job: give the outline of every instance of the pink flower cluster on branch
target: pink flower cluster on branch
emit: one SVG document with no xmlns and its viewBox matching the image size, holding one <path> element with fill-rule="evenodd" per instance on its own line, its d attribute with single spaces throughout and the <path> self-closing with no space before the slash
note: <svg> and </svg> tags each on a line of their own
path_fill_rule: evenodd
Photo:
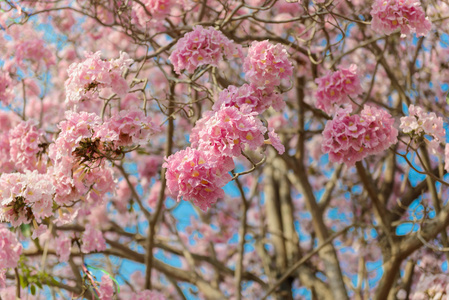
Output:
<svg viewBox="0 0 449 300">
<path fill-rule="evenodd" d="M 24 173 L 3 173 L 0 177 L 0 188 L 2 200 L 0 204 L 0 220 L 9 222 L 14 226 L 19 226 L 22 224 L 29 224 L 31 221 L 40 223 L 44 218 L 52 216 L 53 212 L 52 208 L 54 188 L 48 175 L 46 174 L 38 174 L 37 171 L 27 171 Z M 35 228 L 38 226 L 35 223 Z"/>
<path fill-rule="evenodd" d="M 229 59 L 236 57 L 242 57 L 242 47 L 230 40 L 221 32 L 211 27 L 205 28 L 199 25 L 193 27 L 193 31 L 186 33 L 183 38 L 179 39 L 176 45 L 176 49 L 172 52 L 169 58 L 174 67 L 176 73 L 181 74 L 182 70 L 186 69 L 189 73 L 193 73 L 198 66 L 207 65 L 218 67 L 219 62 L 225 57 Z"/>
<path fill-rule="evenodd" d="M 280 44 L 273 45 L 267 40 L 261 42 L 253 41 L 248 51 L 248 55 L 245 58 L 243 66 L 246 79 L 252 84 L 260 89 L 273 90 L 275 87 L 280 85 L 282 80 L 289 80 L 293 73 L 293 67 L 288 58 L 287 50 Z"/>
<path fill-rule="evenodd" d="M 106 121 L 102 124 L 99 116 L 93 113 L 80 112 L 66 112 L 66 120 L 60 123 L 59 127 L 61 131 L 55 143 L 51 145 L 49 156 L 54 161 L 53 165 L 54 183 L 56 190 L 55 201 L 62 205 L 66 204 L 87 193 L 89 199 L 99 200 L 108 192 L 112 190 L 115 185 L 111 169 L 106 164 L 106 158 L 119 159 L 124 156 L 123 147 L 135 144 L 142 145 L 147 143 L 150 135 L 160 130 L 143 111 L 135 110 L 122 111 L 117 115 Z"/>
<path fill-rule="evenodd" d="M 104 141 L 113 142 L 115 146 L 121 146 L 142 145 L 148 144 L 150 136 L 160 131 L 159 127 L 153 123 L 151 117 L 145 115 L 143 111 L 139 109 L 134 109 L 130 110 L 123 110 L 106 121 L 96 130 L 94 137 L 97 137 Z"/>
<path fill-rule="evenodd" d="M 101 231 L 98 229 L 94 228 L 90 223 L 85 226 L 85 230 L 83 234 L 82 239 L 81 251 L 84 253 L 88 253 L 96 251 L 102 251 L 106 249 L 106 242 Z"/>
<path fill-rule="evenodd" d="M 426 113 L 421 107 L 411 104 L 409 107 L 409 116 L 401 117 L 401 121 L 400 128 L 403 132 L 408 134 L 412 137 L 423 137 L 425 134 L 433 138 L 429 143 L 431 148 L 434 153 L 440 153 L 440 143 L 445 141 L 445 135 L 446 133 L 444 127 L 443 128 L 444 123 L 442 118 L 437 116 L 434 112 Z"/>
<path fill-rule="evenodd" d="M 381 34 L 385 34 L 389 35 L 400 28 L 401 34 L 408 35 L 415 32 L 418 37 L 427 35 L 431 28 L 431 23 L 426 17 L 419 0 L 375 0 L 375 1 L 372 7 L 371 14 L 373 18 L 371 24 L 373 30 Z"/>
<path fill-rule="evenodd" d="M 1 274 L 1 269 L 6 268 L 14 268 L 16 267 L 21 255 L 23 247 L 16 238 L 15 234 L 2 225 L 0 225 L 0 272 Z"/>
<path fill-rule="evenodd" d="M 166 174 L 168 191 L 180 201 L 182 196 L 183 200 L 191 201 L 201 209 L 205 211 L 220 198 L 224 197 L 224 191 L 221 189 L 232 179 L 228 173 L 235 167 L 232 158 L 211 153 L 211 152 L 189 148 L 179 151 L 167 158 L 163 166 L 167 170 Z"/>
<path fill-rule="evenodd" d="M 262 90 L 253 85 L 245 84 L 239 87 L 231 85 L 219 93 L 218 100 L 214 104 L 212 108 L 214 111 L 218 111 L 223 106 L 227 107 L 234 106 L 238 108 L 245 106 L 249 107 L 253 111 L 261 113 L 271 107 L 277 111 L 281 110 L 285 107 L 285 103 L 279 93 L 272 91 Z"/>
<path fill-rule="evenodd" d="M 352 166 L 357 162 L 370 155 L 381 153 L 389 147 L 397 142 L 398 130 L 393 127 L 394 119 L 384 110 L 366 105 L 360 114 L 350 115 L 352 108 L 338 109 L 333 120 L 327 122 L 323 134 L 322 152 L 329 154 L 329 159 L 331 162 L 344 163 L 348 166 Z"/>
<path fill-rule="evenodd" d="M 123 71 L 130 66 L 133 62 L 127 53 L 120 52 L 120 56 L 118 59 L 107 61 L 101 59 L 101 52 L 99 51 L 95 53 L 85 53 L 86 60 L 80 63 L 74 63 L 69 66 L 68 72 L 69 78 L 65 81 L 66 95 L 66 103 L 76 103 L 82 101 L 95 99 L 97 96 L 100 89 L 109 88 L 120 97 L 125 96 L 129 89 L 129 87 L 126 81 L 122 76 Z"/>
<path fill-rule="evenodd" d="M 350 103 L 349 97 L 355 97 L 359 95 L 363 92 L 357 72 L 357 66 L 353 64 L 348 68 L 340 68 L 338 71 L 334 72 L 329 71 L 325 76 L 318 78 L 314 81 L 319 85 L 316 94 L 316 107 L 324 111 L 329 114 L 333 113 L 335 110 L 335 106 L 339 106 L 343 104 Z"/>
<path fill-rule="evenodd" d="M 32 171 L 36 169 L 41 172 L 45 172 L 46 168 L 45 156 L 43 157 L 44 148 L 41 138 L 44 134 L 43 130 L 37 128 L 35 120 L 28 120 L 30 121 L 20 123 L 9 132 L 11 160 L 15 161 L 15 166 L 18 171 L 23 171 L 28 170 Z"/>
<path fill-rule="evenodd" d="M 205 113 L 203 118 L 198 120 L 190 135 L 190 141 L 193 147 L 198 148 L 202 150 L 209 151 L 216 155 L 222 155 L 232 157 L 241 155 L 241 151 L 247 146 L 253 151 L 264 144 L 264 133 L 268 130 L 263 125 L 261 121 L 256 117 L 257 113 L 246 112 L 238 109 L 233 107 L 224 107 L 217 111 L 210 111 Z"/>
</svg>

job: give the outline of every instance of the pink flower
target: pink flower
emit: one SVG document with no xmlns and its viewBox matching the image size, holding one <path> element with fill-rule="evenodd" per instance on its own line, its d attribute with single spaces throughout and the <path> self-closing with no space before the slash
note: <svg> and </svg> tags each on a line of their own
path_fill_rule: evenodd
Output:
<svg viewBox="0 0 449 300">
<path fill-rule="evenodd" d="M 96 229 L 90 224 L 86 224 L 84 234 L 83 232 L 81 250 L 84 253 L 88 253 L 96 251 L 102 251 L 106 249 L 106 243 L 102 233 L 100 230 Z"/>
<path fill-rule="evenodd" d="M 142 26 L 145 27 L 146 23 L 152 21 L 153 19 L 158 21 L 162 20 L 169 15 L 172 8 L 174 4 L 172 0 L 144 0 L 140 2 L 142 3 L 137 3 L 133 4 L 133 11 L 135 9 L 137 22 Z M 151 15 L 151 16 L 147 14 L 147 10 Z"/>
<path fill-rule="evenodd" d="M 53 215 L 52 209 L 54 189 L 48 174 L 39 174 L 35 171 L 31 172 L 27 171 L 24 173 L 3 173 L 0 177 L 0 188 L 2 200 L 0 204 L 0 218 L 10 223 L 14 226 L 18 226 L 23 223 L 27 224 L 34 220 L 40 223 L 42 219 Z"/>
<path fill-rule="evenodd" d="M 415 106 L 412 103 L 409 107 L 409 116 L 401 117 L 401 121 L 400 128 L 406 133 L 413 137 L 422 137 L 426 134 L 434 139 L 429 143 L 431 150 L 435 153 L 441 152 L 439 143 L 445 141 L 445 132 L 443 119 L 441 117 L 437 117 L 434 112 L 426 113 L 421 107 Z"/>
<path fill-rule="evenodd" d="M 23 249 L 22 245 L 19 243 L 15 235 L 11 231 L 6 228 L 2 226 L 0 229 L 0 264 L 1 268 L 14 268 L 16 267 Z"/>
<path fill-rule="evenodd" d="M 95 53 L 85 53 L 86 60 L 81 63 L 74 63 L 69 66 L 68 72 L 69 78 L 65 81 L 66 93 L 66 102 L 76 103 L 85 100 L 90 100 L 95 99 L 100 89 L 108 87 L 112 89 L 112 91 L 121 97 L 127 93 L 129 88 L 127 82 L 121 75 L 123 71 L 133 63 L 133 59 L 129 59 L 128 53 L 120 52 L 120 58 L 110 61 L 105 61 L 101 59 L 101 52 L 99 51 Z"/>
<path fill-rule="evenodd" d="M 106 142 L 113 142 L 115 147 L 122 146 L 130 146 L 134 144 L 139 145 L 144 145 L 148 144 L 151 135 L 160 131 L 159 126 L 153 123 L 151 117 L 145 115 L 143 111 L 139 109 L 134 109 L 132 110 L 125 110 L 121 111 L 110 119 L 106 121 L 102 125 L 95 129 L 96 133 L 93 137 L 97 137 Z"/>
<path fill-rule="evenodd" d="M 209 152 L 189 148 L 179 151 L 164 160 L 167 160 L 162 166 L 167 169 L 166 176 L 168 189 L 171 195 L 176 196 L 178 201 L 182 199 L 187 201 L 191 201 L 197 206 L 205 212 L 208 208 L 220 198 L 224 197 L 224 192 L 221 188 L 227 184 L 232 178 L 228 173 L 234 168 L 234 161 L 229 157 L 220 156 Z"/>
<path fill-rule="evenodd" d="M 106 274 L 102 276 L 100 285 L 99 286 L 99 296 L 100 300 L 112 300 L 112 299 L 114 292 L 114 287 L 112 279 L 107 275 Z"/>
<path fill-rule="evenodd" d="M 431 22 L 426 17 L 419 0 L 375 0 L 375 1 L 372 7 L 371 14 L 373 18 L 371 24 L 373 30 L 381 34 L 385 34 L 389 35 L 399 28 L 400 28 L 402 34 L 405 35 L 415 32 L 417 36 L 424 36 L 431 30 Z"/>
<path fill-rule="evenodd" d="M 55 239 L 56 244 L 55 249 L 58 256 L 60 262 L 67 262 L 70 256 L 71 250 L 71 240 L 67 237 L 64 235 L 60 235 Z"/>
<path fill-rule="evenodd" d="M 218 100 L 214 104 L 212 108 L 214 111 L 218 111 L 223 106 L 227 107 L 234 106 L 238 108 L 246 106 L 250 108 L 250 110 L 261 113 L 270 107 L 273 107 L 277 112 L 284 108 L 285 104 L 280 94 L 272 91 L 258 89 L 256 86 L 245 84 L 239 87 L 231 85 L 226 89 L 219 93 Z"/>
<path fill-rule="evenodd" d="M 287 50 L 280 44 L 273 45 L 267 40 L 261 42 L 253 41 L 246 57 L 243 65 L 246 78 L 250 83 L 255 85 L 260 89 L 264 89 L 273 90 L 275 87 L 280 85 L 283 79 L 290 80 L 293 73 L 293 68 L 291 63 L 288 58 Z"/>
<path fill-rule="evenodd" d="M 35 39 L 26 40 L 19 43 L 15 45 L 15 49 L 14 58 L 18 65 L 22 67 L 25 67 L 23 63 L 24 60 L 29 60 L 35 62 L 37 66 L 40 63 L 46 66 L 47 68 L 55 64 L 55 57 L 52 51 L 51 51 L 46 47 L 46 43 L 43 39 L 33 38 Z"/>
<path fill-rule="evenodd" d="M 253 151 L 264 144 L 264 134 L 267 130 L 263 125 L 261 121 L 255 117 L 258 113 L 239 110 L 233 106 L 230 107 L 224 107 L 215 112 L 208 111 L 204 115 L 202 119 L 198 120 L 190 135 L 190 140 L 192 147 L 197 147 L 203 150 L 210 151 L 215 155 L 236 156 L 240 156 L 246 145 Z"/>
<path fill-rule="evenodd" d="M 316 94 L 316 107 L 328 113 L 333 113 L 335 110 L 335 105 L 340 105 L 351 102 L 348 96 L 355 97 L 359 95 L 363 92 L 357 73 L 357 66 L 353 64 L 348 69 L 342 68 L 335 72 L 329 72 L 324 76 L 316 79 L 315 82 L 319 85 Z"/>
<path fill-rule="evenodd" d="M 20 123 L 9 132 L 10 144 L 10 152 L 11 158 L 15 163 L 16 169 L 20 171 L 31 170 L 37 170 L 41 172 L 45 172 L 45 157 L 37 157 L 40 151 L 42 156 L 43 149 L 41 139 L 44 134 L 43 130 L 37 128 L 37 122 L 30 120 L 29 121 Z"/>
<path fill-rule="evenodd" d="M 279 137 L 275 132 L 274 129 L 270 128 L 268 133 L 269 139 L 268 143 L 272 145 L 278 152 L 278 153 L 282 155 L 285 152 L 285 148 L 281 141 Z"/>
<path fill-rule="evenodd" d="M 350 115 L 352 108 L 338 109 L 333 120 L 327 122 L 323 134 L 322 152 L 329 153 L 329 159 L 331 162 L 344 163 L 348 166 L 352 166 L 357 162 L 369 155 L 380 153 L 387 149 L 388 147 L 397 142 L 398 131 L 393 126 L 394 120 L 386 111 L 365 105 L 360 115 Z"/>
<path fill-rule="evenodd" d="M 35 239 L 47 232 L 48 228 L 48 226 L 43 224 L 40 225 L 34 228 L 31 238 L 34 239 Z"/>
<path fill-rule="evenodd" d="M 223 60 L 223 56 L 229 59 L 242 56 L 241 46 L 228 39 L 224 34 L 216 30 L 212 27 L 205 28 L 199 25 L 193 26 L 193 31 L 185 34 L 183 38 L 179 39 L 176 45 L 176 49 L 172 52 L 169 58 L 174 67 L 176 73 L 181 74 L 182 69 L 186 69 L 189 73 L 193 73 L 198 66 L 207 65 L 211 65 L 217 67 L 220 61 Z"/>
</svg>

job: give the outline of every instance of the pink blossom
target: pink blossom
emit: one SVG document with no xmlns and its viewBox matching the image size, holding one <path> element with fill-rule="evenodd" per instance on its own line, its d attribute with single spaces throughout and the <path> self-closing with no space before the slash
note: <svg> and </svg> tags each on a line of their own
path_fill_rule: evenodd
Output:
<svg viewBox="0 0 449 300">
<path fill-rule="evenodd" d="M 39 66 L 39 63 L 43 63 L 47 68 L 50 66 L 55 64 L 55 57 L 52 51 L 46 47 L 46 43 L 43 39 L 33 38 L 35 39 L 25 40 L 15 45 L 15 60 L 19 66 L 24 67 L 23 60 L 29 60 L 37 63 L 35 64 Z"/>
<path fill-rule="evenodd" d="M 246 145 L 253 151 L 264 144 L 264 134 L 267 130 L 263 125 L 261 121 L 255 117 L 258 113 L 239 110 L 233 106 L 230 107 L 225 107 L 215 112 L 209 111 L 204 114 L 203 118 L 198 120 L 190 135 L 190 140 L 192 147 L 197 147 L 200 149 L 210 151 L 215 155 L 236 156 L 240 156 Z"/>
<path fill-rule="evenodd" d="M 45 156 L 42 158 L 43 150 L 41 138 L 44 134 L 43 130 L 37 128 L 37 122 L 31 120 L 20 123 L 10 131 L 9 135 L 10 141 L 10 152 L 11 158 L 14 162 L 17 170 L 22 171 L 28 170 L 33 171 L 31 170 L 45 171 Z M 39 151 L 41 155 L 38 157 Z"/>
<path fill-rule="evenodd" d="M 106 249 L 106 242 L 101 231 L 95 228 L 90 224 L 86 224 L 85 229 L 85 230 L 82 236 L 82 240 L 81 251 L 84 253 L 88 253 L 96 251 L 102 251 Z"/>
<path fill-rule="evenodd" d="M 39 174 L 35 171 L 31 172 L 27 171 L 24 173 L 3 173 L 0 177 L 0 188 L 2 200 L 0 204 L 0 219 L 10 222 L 13 226 L 17 226 L 23 223 L 29 223 L 33 220 L 40 222 L 44 218 L 54 215 L 52 209 L 54 188 L 47 174 Z"/>
<path fill-rule="evenodd" d="M 245 58 L 243 66 L 246 78 L 250 83 L 256 86 L 260 89 L 267 89 L 271 91 L 275 87 L 280 85 L 282 79 L 290 80 L 293 73 L 293 67 L 288 58 L 287 50 L 280 44 L 273 45 L 267 40 L 261 42 L 253 41 L 248 51 L 248 55 Z"/>
<path fill-rule="evenodd" d="M 145 115 L 143 111 L 139 109 L 135 109 L 131 110 L 123 110 L 121 111 L 110 119 L 106 121 L 102 125 L 95 129 L 96 133 L 93 137 L 97 137 L 106 142 L 113 142 L 115 146 L 130 146 L 134 144 L 137 145 L 144 145 L 148 144 L 151 135 L 160 131 L 159 126 L 153 123 L 151 117 Z"/>
<path fill-rule="evenodd" d="M 176 73 L 181 74 L 182 69 L 186 69 L 189 73 L 193 73 L 198 66 L 207 65 L 218 67 L 218 63 L 222 60 L 224 56 L 229 59 L 242 56 L 241 46 L 228 39 L 224 34 L 212 27 L 205 28 L 199 25 L 193 26 L 193 31 L 186 33 L 183 38 L 179 39 L 176 45 L 176 49 L 171 54 L 169 58 L 174 67 Z"/>
<path fill-rule="evenodd" d="M 220 156 L 209 152 L 189 148 L 179 151 L 164 160 L 167 160 L 162 166 L 167 169 L 166 175 L 168 191 L 180 201 L 182 197 L 184 201 L 191 201 L 197 206 L 205 212 L 219 198 L 224 198 L 224 192 L 221 188 L 227 184 L 231 180 L 231 176 L 227 173 L 234 168 L 234 161 L 229 157 Z"/>
<path fill-rule="evenodd" d="M 213 110 L 217 111 L 223 106 L 227 107 L 232 106 L 239 108 L 245 106 L 249 107 L 253 111 L 261 113 L 270 107 L 273 107 L 277 112 L 284 108 L 285 104 L 280 94 L 279 94 L 274 91 L 262 90 L 252 85 L 245 84 L 239 87 L 231 85 L 226 89 L 219 93 L 218 100 L 214 104 L 212 108 Z"/>
<path fill-rule="evenodd" d="M 68 73 L 69 77 L 65 83 L 66 91 L 66 102 L 76 103 L 81 101 L 94 99 L 100 89 L 108 87 L 112 89 L 112 91 L 121 97 L 125 95 L 129 88 L 125 80 L 121 75 L 123 71 L 133 63 L 133 59 L 129 59 L 128 53 L 120 52 L 120 58 L 110 61 L 105 61 L 101 59 L 101 52 L 99 51 L 95 53 L 85 53 L 86 60 L 81 63 L 74 63 L 69 66 Z"/>
<path fill-rule="evenodd" d="M 448 299 L 444 295 L 449 295 L 449 276 L 446 274 L 425 274 L 425 273 L 420 276 L 418 283 L 410 295 L 410 300 L 439 299 Z"/>
<path fill-rule="evenodd" d="M 388 147 L 397 142 L 398 131 L 393 126 L 394 120 L 386 111 L 365 105 L 360 115 L 350 115 L 352 108 L 338 109 L 333 120 L 327 122 L 323 134 L 322 152 L 329 153 L 329 158 L 330 162 L 345 163 L 348 167 L 353 165 L 367 156 L 380 153 L 387 149 Z"/>
<path fill-rule="evenodd" d="M 70 256 L 71 250 L 71 240 L 67 237 L 64 235 L 60 235 L 55 239 L 56 244 L 55 249 L 58 256 L 60 262 L 67 262 Z"/>
<path fill-rule="evenodd" d="M 102 276 L 100 285 L 99 286 L 99 296 L 100 300 L 112 300 L 112 299 L 114 292 L 114 285 L 112 279 L 106 274 Z"/>
<path fill-rule="evenodd" d="M 66 120 L 62 121 L 58 126 L 61 131 L 54 144 L 50 146 L 50 157 L 55 160 L 59 160 L 65 156 L 71 156 L 73 152 L 78 146 L 80 141 L 84 139 L 92 138 L 94 129 L 98 128 L 101 123 L 101 120 L 99 116 L 93 113 L 83 112 L 79 113 L 71 111 L 66 111 L 65 116 Z"/>
<path fill-rule="evenodd" d="M 440 143 L 445 141 L 445 132 L 443 119 L 441 117 L 437 117 L 434 112 L 426 113 L 421 107 L 415 106 L 412 103 L 409 107 L 409 116 L 401 117 L 401 121 L 400 128 L 406 133 L 413 137 L 423 137 L 425 134 L 433 138 L 430 142 L 429 145 L 431 149 L 434 153 L 440 153 Z"/>
<path fill-rule="evenodd" d="M 133 10 L 135 11 L 137 21 L 142 27 L 146 27 L 147 23 L 153 20 L 162 20 L 169 15 L 170 11 L 174 4 L 174 1 L 170 0 L 144 0 L 140 2 L 142 3 L 137 3 L 133 4 Z M 147 10 L 151 15 L 151 16 L 147 14 Z"/>
<path fill-rule="evenodd" d="M 431 23 L 426 17 L 419 0 L 375 0 L 371 12 L 373 18 L 371 24 L 373 30 L 379 33 L 389 35 L 399 28 L 400 28 L 402 34 L 407 35 L 416 32 L 417 37 L 427 35 L 431 28 Z"/>
<path fill-rule="evenodd" d="M 138 171 L 140 176 L 143 178 L 147 179 L 148 181 L 158 173 L 159 169 L 162 164 L 163 160 L 162 156 L 152 155 L 146 155 L 140 158 L 139 156 L 139 158 Z"/>
<path fill-rule="evenodd" d="M 34 228 L 31 238 L 34 239 L 35 239 L 46 233 L 47 233 L 48 227 L 47 225 L 41 224 L 40 225 Z"/>
<path fill-rule="evenodd" d="M 278 153 L 282 155 L 285 151 L 285 148 L 281 141 L 279 137 L 275 132 L 274 129 L 270 128 L 268 132 L 269 139 L 268 143 L 272 145 L 278 152 Z"/>
<path fill-rule="evenodd" d="M 315 82 L 319 85 L 316 94 L 316 107 L 328 113 L 333 113 L 335 109 L 334 106 L 350 103 L 349 97 L 355 97 L 359 95 L 363 92 L 357 72 L 357 66 L 353 64 L 348 69 L 342 68 L 335 72 L 329 72 L 324 76 L 316 79 Z"/>
<path fill-rule="evenodd" d="M 0 264 L 1 268 L 16 268 L 22 251 L 22 245 L 18 241 L 15 235 L 11 231 L 6 228 L 2 226 L 0 229 Z"/>
</svg>

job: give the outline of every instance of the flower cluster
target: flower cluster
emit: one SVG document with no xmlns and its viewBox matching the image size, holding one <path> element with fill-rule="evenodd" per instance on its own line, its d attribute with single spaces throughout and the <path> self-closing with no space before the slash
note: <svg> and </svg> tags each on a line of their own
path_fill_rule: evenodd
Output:
<svg viewBox="0 0 449 300">
<path fill-rule="evenodd" d="M 15 235 L 9 230 L 1 225 L 0 230 L 0 273 L 2 268 L 14 268 L 16 267 L 22 252 L 22 245 L 18 241 Z"/>
<path fill-rule="evenodd" d="M 230 40 L 221 32 L 216 30 L 212 27 L 205 28 L 199 25 L 193 27 L 193 31 L 186 33 L 184 37 L 179 40 L 176 45 L 176 49 L 172 52 L 169 58 L 174 67 L 175 70 L 179 75 L 184 68 L 190 73 L 193 73 L 198 66 L 205 65 L 212 65 L 217 67 L 219 62 L 223 59 L 224 56 L 229 59 L 242 56 L 242 47 Z"/>
<path fill-rule="evenodd" d="M 0 188 L 2 201 L 0 204 L 0 219 L 10 223 L 14 226 L 18 226 L 22 224 L 27 224 L 34 220 L 40 223 L 42 219 L 53 215 L 52 206 L 54 189 L 50 179 L 47 174 L 38 174 L 36 170 L 32 172 L 26 171 L 23 173 L 3 173 L 0 177 Z"/>
<path fill-rule="evenodd" d="M 335 110 L 334 105 L 339 105 L 347 103 L 350 101 L 349 96 L 354 97 L 360 95 L 362 92 L 360 81 L 357 74 L 357 66 L 353 64 L 348 69 L 342 68 L 335 72 L 329 72 L 324 76 L 316 79 L 315 82 L 319 85 L 316 94 L 316 107 L 328 113 L 333 113 Z"/>
<path fill-rule="evenodd" d="M 265 89 L 272 90 L 281 84 L 281 80 L 286 79 L 290 79 L 293 73 L 293 67 L 288 58 L 287 50 L 280 44 L 273 45 L 267 40 L 261 42 L 253 41 L 248 51 L 248 54 L 245 58 L 243 66 L 246 78 L 250 83 L 256 86 L 260 89 Z"/>
<path fill-rule="evenodd" d="M 105 274 L 101 277 L 101 281 L 99 287 L 99 298 L 102 300 L 112 300 L 113 298 L 112 299 L 114 292 L 114 287 L 113 282 L 109 275 Z"/>
<path fill-rule="evenodd" d="M 52 161 L 53 165 L 49 173 L 52 174 L 52 179 L 55 189 L 55 202 L 61 205 L 70 205 L 72 201 L 84 197 L 87 193 L 88 199 L 97 200 L 101 200 L 106 193 L 112 191 L 114 184 L 114 180 L 112 175 L 112 171 L 105 163 L 105 154 L 102 152 L 103 146 L 99 138 L 94 138 L 95 130 L 101 126 L 101 119 L 95 114 L 91 114 L 84 112 L 79 113 L 73 112 L 66 112 L 66 120 L 60 123 L 59 127 L 61 131 L 54 144 L 50 145 L 49 152 L 49 156 Z"/>
<path fill-rule="evenodd" d="M 353 165 L 364 158 L 369 155 L 380 153 L 393 144 L 397 142 L 398 131 L 393 126 L 394 120 L 386 111 L 372 107 L 366 105 L 359 115 L 358 114 L 350 115 L 352 108 L 338 109 L 333 120 L 327 122 L 323 134 L 322 152 L 329 154 L 329 159 L 331 162 L 344 163 L 349 166 Z"/>
<path fill-rule="evenodd" d="M 128 92 L 129 88 L 127 82 L 122 76 L 122 72 L 133 63 L 128 54 L 120 51 L 120 58 L 109 61 L 105 61 L 101 59 L 101 52 L 99 51 L 95 53 L 85 53 L 86 60 L 81 63 L 74 63 L 69 66 L 68 71 L 69 78 L 65 81 L 66 95 L 66 102 L 76 103 L 81 101 L 94 99 L 100 89 L 108 87 L 112 89 L 113 92 L 120 96 L 124 96 Z"/>
<path fill-rule="evenodd" d="M 371 12 L 373 18 L 371 24 L 373 30 L 379 33 L 389 35 L 399 28 L 400 28 L 402 34 L 405 35 L 415 32 L 417 36 L 424 36 L 431 30 L 431 23 L 426 17 L 419 0 L 375 0 Z"/>
<path fill-rule="evenodd" d="M 84 253 L 88 253 L 96 251 L 102 251 L 106 249 L 106 242 L 101 231 L 95 228 L 90 224 L 85 225 L 85 230 L 83 234 L 82 239 L 81 251 Z"/>
<path fill-rule="evenodd" d="M 215 112 L 223 106 L 227 107 L 234 106 L 238 108 L 245 106 L 249 107 L 253 111 L 261 113 L 270 107 L 273 107 L 277 112 L 284 108 L 285 104 L 280 94 L 273 91 L 262 90 L 252 85 L 245 84 L 239 87 L 231 85 L 226 89 L 219 93 L 218 100 L 214 104 L 212 108 Z"/>
<path fill-rule="evenodd" d="M 132 9 L 136 11 L 136 17 L 139 23 L 144 26 L 146 22 L 153 20 L 161 20 L 168 16 L 170 12 L 173 5 L 173 0 L 144 0 L 139 3 L 135 3 Z M 151 14 L 151 18 L 147 13 L 147 10 Z"/>
<path fill-rule="evenodd" d="M 187 201 L 191 201 L 201 209 L 205 211 L 220 198 L 224 196 L 224 192 L 221 188 L 231 180 L 231 176 L 227 173 L 235 167 L 232 158 L 213 154 L 210 152 L 189 148 L 179 151 L 167 158 L 163 166 L 167 171 L 166 175 L 167 181 L 167 186 L 170 193 L 177 196 L 178 201 L 182 198 Z"/>
<path fill-rule="evenodd" d="M 233 106 L 229 107 L 224 107 L 216 112 L 212 111 L 206 112 L 202 118 L 198 120 L 190 135 L 190 140 L 192 147 L 197 147 L 203 150 L 210 151 L 216 155 L 235 156 L 240 156 L 246 145 L 253 151 L 264 144 L 264 135 L 267 130 L 259 119 L 255 117 L 258 113 L 247 112 L 240 110 Z"/>
<path fill-rule="evenodd" d="M 60 262 L 67 262 L 70 256 L 71 248 L 71 239 L 70 239 L 64 235 L 60 235 L 55 239 L 56 245 L 55 250 Z"/>
<path fill-rule="evenodd" d="M 65 120 L 61 122 L 58 126 L 61 131 L 54 144 L 51 145 L 50 150 L 50 154 L 54 154 L 53 158 L 57 160 L 65 156 L 71 156 L 79 145 L 81 141 L 92 138 L 94 131 L 94 129 L 99 127 L 101 123 L 101 119 L 97 114 L 84 112 L 79 113 L 71 111 L 67 111 L 65 114 Z"/>
<path fill-rule="evenodd" d="M 442 299 L 446 299 L 449 294 L 449 277 L 445 274 L 429 274 L 423 273 L 420 277 L 418 282 L 415 287 L 410 296 L 412 300 Z"/>
<path fill-rule="evenodd" d="M 401 117 L 401 121 L 400 128 L 404 133 L 408 134 L 413 137 L 421 137 L 421 138 L 425 135 L 431 136 L 433 138 L 429 143 L 431 148 L 434 153 L 438 153 L 440 148 L 440 143 L 445 141 L 445 132 L 443 119 L 441 117 L 437 117 L 434 112 L 426 113 L 421 107 L 415 106 L 412 103 L 409 107 L 409 116 Z"/>
<path fill-rule="evenodd" d="M 55 57 L 52 51 L 46 47 L 46 43 L 43 39 L 37 38 L 27 40 L 20 43 L 15 46 L 15 60 L 19 66 L 24 67 L 23 62 L 25 60 L 30 60 L 38 63 L 38 66 L 40 62 L 47 67 L 55 64 Z"/>
<path fill-rule="evenodd" d="M 145 115 L 143 111 L 139 109 L 132 110 L 125 110 L 121 111 L 110 119 L 105 122 L 97 129 L 95 129 L 96 132 L 94 136 L 99 138 L 103 141 L 110 142 L 114 142 L 114 146 L 130 146 L 134 144 L 137 145 L 144 145 L 148 143 L 150 135 L 154 134 L 160 130 L 158 126 L 153 123 L 151 117 Z"/>
<path fill-rule="evenodd" d="M 40 139 L 43 134 L 43 130 L 37 128 L 35 121 L 31 120 L 19 123 L 19 124 L 9 132 L 10 146 L 10 155 L 15 164 L 16 169 L 19 171 L 29 170 L 31 171 L 36 169 L 40 171 L 45 171 L 45 165 L 42 165 L 42 161 L 41 157 L 38 157 L 38 153 L 42 155 L 43 145 Z"/>
</svg>

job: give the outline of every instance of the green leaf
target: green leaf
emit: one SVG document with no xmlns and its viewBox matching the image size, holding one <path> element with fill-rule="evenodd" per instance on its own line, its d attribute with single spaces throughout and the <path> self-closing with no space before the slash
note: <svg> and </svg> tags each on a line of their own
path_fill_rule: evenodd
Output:
<svg viewBox="0 0 449 300">
<path fill-rule="evenodd" d="M 448 94 L 446 96 L 446 103 L 449 104 L 449 91 Z"/>
<path fill-rule="evenodd" d="M 22 288 L 26 288 L 28 283 L 25 277 L 23 276 L 19 276 L 20 282 L 20 284 Z"/>
<path fill-rule="evenodd" d="M 34 296 L 36 293 L 36 287 L 33 285 L 31 285 L 30 290 L 31 290 L 31 294 Z"/>
</svg>

